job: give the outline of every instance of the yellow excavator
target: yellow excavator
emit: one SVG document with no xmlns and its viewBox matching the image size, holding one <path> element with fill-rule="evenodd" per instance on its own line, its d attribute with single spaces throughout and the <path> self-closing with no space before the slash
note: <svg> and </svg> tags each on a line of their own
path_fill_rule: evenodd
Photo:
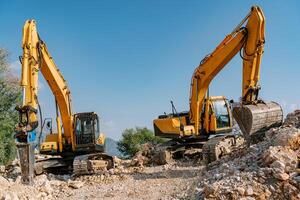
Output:
<svg viewBox="0 0 300 200">
<path fill-rule="evenodd" d="M 262 9 L 257 6 L 253 6 L 250 12 L 240 23 L 217 47 L 214 51 L 203 59 L 192 75 L 190 94 L 190 110 L 187 112 L 177 112 L 172 102 L 172 113 L 162 115 L 153 121 L 154 127 L 155 135 L 166 138 L 173 138 L 172 142 L 169 141 L 167 151 L 174 152 L 180 147 L 188 148 L 193 147 L 201 148 L 204 158 L 209 162 L 213 161 L 230 152 L 241 144 L 245 138 L 248 145 L 251 140 L 260 136 L 262 132 L 270 128 L 281 125 L 283 118 L 283 112 L 281 106 L 274 102 L 266 102 L 259 99 L 258 95 L 260 88 L 259 84 L 261 59 L 264 51 L 265 35 L 265 18 Z M 239 53 L 243 61 L 242 95 L 240 103 L 229 103 L 224 96 L 220 96 L 212 97 L 208 95 L 209 84 L 233 57 Z M 233 124 L 233 116 L 238 124 L 244 136 L 242 139 L 232 132 Z"/>
<path fill-rule="evenodd" d="M 46 45 L 40 38 L 36 28 L 36 22 L 33 20 L 27 20 L 23 28 L 23 36 L 22 40 L 23 56 L 19 58 L 22 64 L 21 85 L 23 92 L 23 100 L 22 105 L 15 108 L 19 113 L 19 122 L 16 127 L 15 135 L 21 167 L 22 175 L 22 181 L 25 183 L 32 183 L 34 175 L 34 171 L 40 174 L 44 169 L 53 168 L 60 168 L 64 167 L 71 168 L 75 174 L 90 173 L 113 167 L 113 158 L 104 153 L 105 136 L 99 132 L 99 119 L 97 114 L 93 112 L 78 113 L 73 114 L 71 107 L 71 94 L 68 86 L 60 71 L 55 64 L 47 49 Z M 42 121 L 42 114 L 38 99 L 38 81 L 39 71 L 41 72 L 54 96 L 56 108 L 56 115 L 57 131 L 53 132 L 51 120 Z M 46 158 L 34 161 L 35 141 L 38 141 L 40 154 L 51 155 Z M 42 131 L 38 136 L 37 131 L 38 126 L 43 130 L 45 124 L 48 128 L 49 132 L 45 138 L 42 135 Z M 45 139 L 40 143 L 39 139 Z"/>
</svg>

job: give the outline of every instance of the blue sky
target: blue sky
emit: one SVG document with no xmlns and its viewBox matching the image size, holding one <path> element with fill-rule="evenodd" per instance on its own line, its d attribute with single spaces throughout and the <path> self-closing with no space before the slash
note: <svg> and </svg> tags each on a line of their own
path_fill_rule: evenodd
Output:
<svg viewBox="0 0 300 200">
<path fill-rule="evenodd" d="M 218 44 L 249 12 L 251 5 L 261 5 L 266 17 L 266 37 L 265 52 L 261 67 L 261 97 L 266 100 L 272 100 L 281 103 L 286 113 L 300 107 L 300 81 L 299 77 L 300 69 L 298 60 L 300 47 L 300 1 L 294 1 L 192 1 L 165 0 L 161 1 L 113 1 L 60 1 L 56 0 L 48 1 L 8 1 L 0 0 L 0 46 L 10 50 L 10 62 L 15 71 L 19 72 L 18 56 L 22 54 L 21 47 L 22 27 L 26 19 L 35 19 L 40 36 L 46 43 L 49 50 L 68 83 L 72 93 L 73 110 L 77 112 L 96 111 L 101 118 L 101 129 L 107 135 L 115 139 L 119 139 L 124 129 L 139 126 L 146 126 L 152 129 L 152 120 L 165 111 L 171 112 L 170 100 L 172 99 L 179 111 L 188 110 L 189 88 L 191 76 L 194 69 L 205 55 L 211 52 Z M 210 88 L 210 95 L 223 95 L 230 99 L 238 100 L 241 94 L 241 79 L 242 61 L 237 55 L 213 81 Z M 44 117 L 54 115 L 54 100 L 45 82 L 41 79 L 40 101 L 43 108 Z"/>
</svg>

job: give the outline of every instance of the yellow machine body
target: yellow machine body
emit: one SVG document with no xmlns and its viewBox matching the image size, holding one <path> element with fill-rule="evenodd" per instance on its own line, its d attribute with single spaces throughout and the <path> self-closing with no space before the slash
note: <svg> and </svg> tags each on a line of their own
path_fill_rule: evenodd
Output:
<svg viewBox="0 0 300 200">
<path fill-rule="evenodd" d="M 232 130 L 232 125 L 233 121 L 230 109 L 230 106 L 225 97 L 221 96 L 216 96 L 214 97 L 209 97 L 205 99 L 204 107 L 203 107 L 201 115 L 200 129 L 204 132 L 209 133 L 215 133 L 215 134 L 227 132 Z M 154 120 L 154 124 L 155 134 L 158 136 L 173 138 L 174 137 L 186 137 L 195 135 L 195 131 L 194 126 L 190 125 L 189 120 L 189 116 L 188 112 L 184 112 L 180 113 L 175 113 L 167 115 L 163 115 L 159 116 L 159 118 Z"/>
<path fill-rule="evenodd" d="M 47 49 L 46 45 L 41 39 L 36 28 L 36 22 L 33 20 L 27 20 L 23 28 L 23 36 L 22 41 L 23 55 L 21 59 L 22 67 L 21 82 L 21 86 L 23 90 L 23 100 L 22 105 L 16 108 L 19 112 L 19 122 L 17 126 L 15 135 L 18 147 L 18 151 L 22 158 L 21 169 L 25 181 L 31 182 L 33 171 L 32 162 L 33 147 L 30 135 L 35 133 L 41 119 L 41 129 L 42 131 L 46 121 L 42 122 L 42 115 L 38 116 L 38 112 L 42 113 L 38 100 L 38 77 L 40 72 L 47 82 L 55 100 L 56 110 L 56 121 L 57 129 L 56 133 L 52 133 L 52 118 L 47 124 L 47 128 L 51 131 L 44 137 L 41 131 L 38 137 L 40 145 L 39 149 L 41 154 L 54 155 L 58 160 L 52 159 L 53 162 L 48 161 L 43 168 L 60 167 L 70 167 L 72 164 L 74 173 L 89 173 L 99 169 L 99 163 L 101 163 L 101 167 L 111 168 L 113 165 L 113 161 L 112 157 L 104 153 L 105 147 L 105 136 L 100 134 L 99 125 L 99 119 L 97 114 L 93 112 L 72 113 L 71 106 L 71 93 L 67 83 L 56 65 Z M 85 163 L 94 163 L 95 168 Z M 106 167 L 103 163 L 107 163 Z M 41 161 L 38 165 L 41 166 Z M 58 166 L 56 162 L 60 163 Z"/>
<path fill-rule="evenodd" d="M 220 99 L 220 97 L 211 97 L 207 96 L 208 89 L 211 82 L 233 57 L 239 52 L 243 60 L 243 70 L 242 93 L 241 101 L 235 109 L 234 117 L 242 128 L 243 133 L 248 135 L 254 133 L 257 129 L 261 130 L 276 126 L 281 124 L 283 119 L 283 113 L 280 105 L 272 103 L 267 103 L 258 99 L 258 95 L 260 87 L 258 82 L 260 78 L 260 64 L 264 50 L 265 36 L 265 18 L 261 9 L 257 6 L 253 6 L 250 12 L 241 22 L 217 47 L 212 53 L 206 56 L 195 70 L 192 77 L 190 92 L 190 108 L 188 112 L 184 113 L 174 113 L 167 115 L 163 115 L 153 121 L 154 125 L 155 135 L 163 137 L 182 137 L 194 135 L 199 136 L 207 134 L 231 131 L 232 126 L 231 111 L 228 103 L 224 104 L 226 108 L 230 123 L 225 127 L 220 128 L 217 124 L 217 120 L 216 111 L 213 109 L 216 103 L 216 99 Z M 245 108 L 252 113 L 251 117 L 241 119 L 244 111 L 241 107 Z M 221 97 L 223 102 L 226 97 Z M 272 118 L 268 114 L 272 113 Z M 249 123 L 252 126 L 249 129 Z"/>
<path fill-rule="evenodd" d="M 45 140 L 40 144 L 40 153 L 63 154 L 67 151 L 70 152 L 76 152 L 84 150 L 85 147 L 87 151 L 92 151 L 92 146 L 95 146 L 99 136 L 99 124 L 97 114 L 92 112 L 88 113 L 81 113 L 73 114 L 71 108 L 71 93 L 66 81 L 52 59 L 52 57 L 48 51 L 45 43 L 41 39 L 36 28 L 36 22 L 33 20 L 27 20 L 23 28 L 23 35 L 22 46 L 23 50 L 22 63 L 21 85 L 23 89 L 23 103 L 19 110 L 21 110 L 20 115 L 26 115 L 19 124 L 20 129 L 28 127 L 26 131 L 33 131 L 38 126 L 38 115 L 37 110 L 39 105 L 38 100 L 38 76 L 40 71 L 47 82 L 55 98 L 56 109 L 57 117 L 56 115 L 57 132 L 46 135 Z M 101 141 L 106 139 L 103 135 Z"/>
</svg>

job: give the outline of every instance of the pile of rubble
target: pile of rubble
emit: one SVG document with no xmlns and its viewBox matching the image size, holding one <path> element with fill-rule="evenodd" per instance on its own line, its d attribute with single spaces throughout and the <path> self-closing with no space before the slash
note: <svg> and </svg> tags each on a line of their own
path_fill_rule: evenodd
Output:
<svg viewBox="0 0 300 200">
<path fill-rule="evenodd" d="M 7 172 L 0 177 L 0 199 L 60 199 L 160 199 L 173 199 L 180 195 L 184 195 L 184 192 L 190 188 L 190 184 L 195 182 L 200 166 L 189 165 L 183 166 L 175 163 L 161 166 L 145 167 L 132 166 L 132 160 L 122 160 L 115 158 L 116 167 L 98 174 L 75 176 L 64 174 L 66 175 L 43 174 L 35 177 L 33 186 L 29 186 L 21 184 L 21 179 L 20 172 L 11 174 L 14 171 L 19 168 L 17 161 L 13 167 L 14 170 L 4 170 Z"/>
<path fill-rule="evenodd" d="M 70 175 L 63 175 L 43 174 L 35 178 L 33 187 L 20 184 L 21 180 L 19 163 L 17 159 L 9 166 L 0 166 L 0 199 L 47 199 L 70 198 L 75 197 L 82 198 L 86 198 L 107 197 L 120 199 L 129 194 L 129 193 L 138 199 L 145 198 L 145 193 L 150 194 L 155 193 L 158 197 L 163 196 L 175 195 L 169 198 L 176 197 L 175 193 L 180 195 L 185 199 L 195 194 L 197 199 L 240 199 L 244 200 L 265 199 L 300 199 L 300 177 L 297 172 L 298 162 L 300 155 L 300 111 L 295 111 L 287 116 L 283 126 L 269 130 L 265 134 L 265 139 L 261 142 L 253 145 L 249 148 L 240 149 L 210 164 L 206 167 L 195 164 L 194 161 L 185 166 L 179 162 L 174 162 L 161 166 L 154 166 L 164 164 L 168 160 L 172 160 L 164 147 L 159 145 L 145 144 L 140 152 L 135 155 L 133 159 L 129 160 L 122 160 L 115 158 L 116 168 L 106 171 L 101 174 L 97 174 L 86 176 L 73 177 Z M 176 190 L 181 186 L 180 190 Z"/>
<path fill-rule="evenodd" d="M 214 162 L 207 166 L 207 170 L 203 170 L 200 176 L 200 181 L 195 189 L 197 198 L 202 199 L 254 199 L 300 199 L 300 177 L 297 172 L 300 142 L 300 111 L 298 110 L 289 114 L 281 127 L 272 129 L 266 132 L 266 137 L 263 141 L 248 148 L 242 149 L 227 156 L 220 160 Z"/>
<path fill-rule="evenodd" d="M 0 176 L 0 199 L 11 199 L 15 200 L 22 199 L 46 199 L 59 198 L 55 194 L 62 190 L 66 187 L 69 187 L 77 189 L 81 187 L 85 183 L 78 181 L 72 180 L 69 178 L 65 180 L 59 179 L 53 175 L 48 175 L 42 174 L 44 175 L 37 176 L 34 181 L 34 185 L 30 186 L 21 184 L 21 178 L 19 175 L 16 179 L 6 178 Z"/>
<path fill-rule="evenodd" d="M 107 184 L 127 179 L 128 175 L 139 170 L 133 167 L 127 167 L 130 165 L 130 161 L 122 160 L 115 158 L 116 168 L 107 171 L 103 171 L 103 173 L 91 175 L 74 177 L 69 174 L 61 175 L 47 174 L 43 174 L 35 177 L 33 186 L 23 185 L 21 182 L 21 172 L 18 160 L 13 161 L 10 165 L 6 166 L 0 167 L 1 172 L 0 181 L 0 199 L 12 199 L 16 200 L 21 199 L 59 199 L 62 192 L 67 196 L 72 196 L 75 190 L 79 189 L 85 186 L 91 186 L 96 185 L 100 183 Z"/>
<path fill-rule="evenodd" d="M 131 166 L 137 166 L 141 167 L 146 166 L 160 165 L 164 165 L 168 163 L 172 162 L 172 156 L 170 152 L 166 150 L 165 146 L 163 145 L 158 145 L 150 143 L 147 143 L 143 145 L 140 151 L 135 154 L 131 161 Z"/>
<path fill-rule="evenodd" d="M 203 165 L 204 163 L 202 155 L 202 151 L 200 147 L 198 148 L 179 148 L 178 143 L 172 140 L 170 140 L 160 144 L 147 143 L 143 145 L 140 151 L 136 153 L 134 157 L 131 160 L 131 166 L 136 166 L 140 167 L 149 166 L 166 165 L 170 165 L 183 162 L 191 164 L 191 162 L 197 165 Z M 178 145 L 178 148 L 175 147 Z"/>
</svg>

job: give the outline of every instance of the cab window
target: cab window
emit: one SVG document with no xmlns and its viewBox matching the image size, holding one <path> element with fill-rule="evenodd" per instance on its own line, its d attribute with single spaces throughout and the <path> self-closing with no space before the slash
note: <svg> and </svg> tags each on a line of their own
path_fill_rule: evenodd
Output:
<svg viewBox="0 0 300 200">
<path fill-rule="evenodd" d="M 94 119 L 94 126 L 95 134 L 95 138 L 98 138 L 100 133 L 99 132 L 99 126 L 98 119 Z"/>
<path fill-rule="evenodd" d="M 93 134 L 94 130 L 93 129 L 93 121 L 89 119 L 88 119 L 84 121 L 83 122 L 84 133 L 82 134 Z"/>
<path fill-rule="evenodd" d="M 82 120 L 78 119 L 76 121 L 76 129 L 75 130 L 77 131 L 75 131 L 77 135 L 80 135 L 82 129 L 81 126 L 81 121 Z"/>
<path fill-rule="evenodd" d="M 226 100 L 217 100 L 213 102 L 213 105 L 216 118 L 217 124 L 217 128 L 223 128 L 228 127 L 230 126 L 230 122 L 229 115 L 226 102 L 224 101 Z"/>
<path fill-rule="evenodd" d="M 98 119 L 82 118 L 78 118 L 77 117 L 76 122 L 75 130 L 77 134 L 93 134 L 94 132 L 99 135 L 99 126 Z"/>
</svg>

